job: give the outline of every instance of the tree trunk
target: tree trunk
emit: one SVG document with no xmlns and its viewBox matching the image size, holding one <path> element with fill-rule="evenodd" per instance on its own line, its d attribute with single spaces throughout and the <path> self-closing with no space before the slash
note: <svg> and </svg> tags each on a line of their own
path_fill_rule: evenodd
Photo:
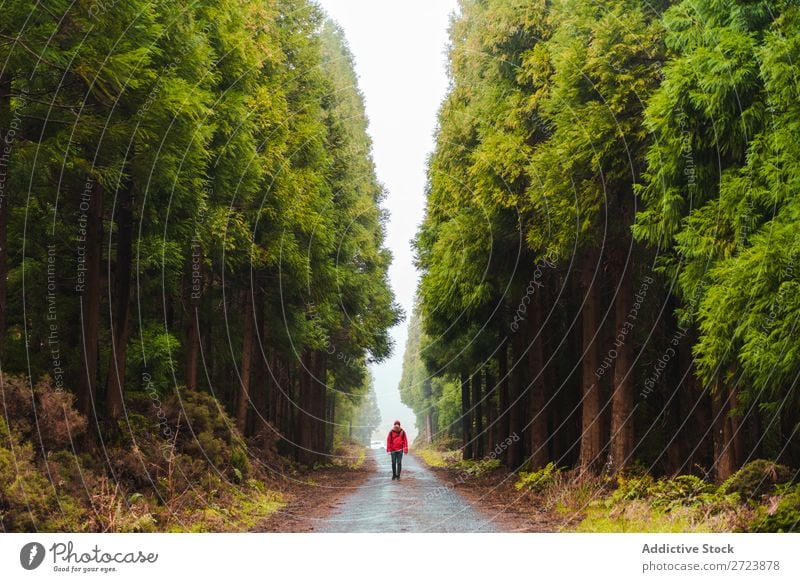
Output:
<svg viewBox="0 0 800 582">
<path fill-rule="evenodd" d="M 466 372 L 461 372 L 461 415 L 462 441 L 463 459 L 473 459 L 473 442 L 471 430 L 470 399 L 470 390 L 469 377 Z"/>
<path fill-rule="evenodd" d="M 485 434 L 483 429 L 482 406 L 481 372 L 479 370 L 472 374 L 472 393 L 473 413 L 475 437 L 474 440 L 474 458 L 479 459 L 483 458 L 485 447 Z"/>
<path fill-rule="evenodd" d="M 717 481 L 721 482 L 728 478 L 738 467 L 735 437 L 738 427 L 738 419 L 731 417 L 731 411 L 736 404 L 736 394 L 735 389 L 722 386 L 722 381 L 717 379 L 717 385 L 712 398 L 714 425 L 714 476 Z"/>
<path fill-rule="evenodd" d="M 510 421 L 511 435 L 518 435 L 517 439 L 513 441 L 509 447 L 509 465 L 512 470 L 518 469 L 523 462 L 524 450 L 524 443 L 528 432 L 524 429 L 525 423 L 526 402 L 523 376 L 525 365 L 525 340 L 524 333 L 521 328 L 512 337 L 510 381 Z"/>
<path fill-rule="evenodd" d="M 132 186 L 120 192 L 120 204 L 117 220 L 117 245 L 115 279 L 115 303 L 112 319 L 112 350 L 108 373 L 106 403 L 106 415 L 111 421 L 119 418 L 123 412 L 124 400 L 127 345 L 129 333 L 129 320 L 132 268 L 133 221 L 132 204 Z"/>
<path fill-rule="evenodd" d="M 610 467 L 615 472 L 624 468 L 631 458 L 635 444 L 634 423 L 633 415 L 634 405 L 633 341 L 631 336 L 634 320 L 631 320 L 633 303 L 633 267 L 631 263 L 625 264 L 623 257 L 618 257 L 617 264 L 619 286 L 615 304 L 615 319 L 617 335 L 612 346 L 616 351 L 617 356 L 614 363 L 614 368 L 612 400 Z"/>
<path fill-rule="evenodd" d="M 289 438 L 293 436 L 290 432 L 291 412 L 288 404 L 289 398 L 293 390 L 293 382 L 290 368 L 277 354 L 274 358 L 276 371 L 277 371 L 275 388 L 279 388 L 275 395 L 275 421 L 277 429 L 284 438 Z"/>
<path fill-rule="evenodd" d="M 281 418 L 282 402 L 282 396 L 281 392 L 284 388 L 282 367 L 277 357 L 271 349 L 268 353 L 267 368 L 264 380 L 267 386 L 267 401 L 268 419 L 273 426 L 280 431 L 282 430 Z"/>
<path fill-rule="evenodd" d="M 9 212 L 8 208 L 9 204 L 8 182 L 9 164 L 11 153 L 5 150 L 11 147 L 5 140 L 11 123 L 10 96 L 11 92 L 11 75 L 4 71 L 0 71 L 0 366 L 4 363 L 6 336 L 6 319 L 8 262 L 7 241 L 7 233 Z"/>
<path fill-rule="evenodd" d="M 298 373 L 299 383 L 299 393 L 296 400 L 297 416 L 298 416 L 296 441 L 299 447 L 299 461 L 307 465 L 313 465 L 317 458 L 316 453 L 314 432 L 317 427 L 314 417 L 316 409 L 315 389 L 313 376 L 315 353 L 306 349 L 300 361 Z"/>
<path fill-rule="evenodd" d="M 779 451 L 778 462 L 792 467 L 796 467 L 800 466 L 800 431 L 797 430 L 800 423 L 800 414 L 798 414 L 799 407 L 788 400 L 787 405 L 781 407 L 779 423 Z M 791 388 L 786 388 L 782 393 L 788 393 Z"/>
<path fill-rule="evenodd" d="M 187 290 L 186 310 L 187 314 L 186 332 L 185 371 L 184 375 L 187 389 L 195 391 L 198 387 L 198 370 L 200 347 L 200 309 L 203 286 L 203 273 L 202 269 L 203 255 L 202 247 L 197 243 L 193 241 L 190 262 Z"/>
<path fill-rule="evenodd" d="M 732 473 L 739 469 L 745 456 L 745 434 L 742 416 L 737 412 L 733 411 L 739 407 L 739 391 L 735 384 L 732 384 L 729 389 L 729 399 L 731 412 L 728 416 L 727 423 L 728 438 L 731 444 L 732 451 L 731 464 Z"/>
<path fill-rule="evenodd" d="M 664 428 L 663 441 L 666 447 L 666 473 L 673 476 L 678 475 L 682 472 L 687 462 L 686 454 L 688 450 L 686 446 L 685 427 L 681 427 L 685 417 L 681 414 L 684 388 L 679 380 L 675 382 L 676 373 L 669 373 L 666 377 L 674 382 L 668 383 L 666 393 L 669 399 L 664 408 Z"/>
<path fill-rule="evenodd" d="M 292 441 L 296 441 L 296 425 L 294 416 L 294 412 L 297 407 L 289 399 L 295 399 L 297 394 L 297 384 L 290 366 L 284 362 L 283 367 L 285 381 L 283 394 L 281 394 L 281 413 L 280 415 L 282 420 L 281 433 Z"/>
<path fill-rule="evenodd" d="M 251 416 L 252 435 L 271 428 L 266 425 L 270 422 L 271 406 L 270 397 L 272 384 L 270 371 L 269 354 L 265 332 L 265 320 L 264 305 L 266 301 L 262 293 L 256 293 L 254 300 L 254 324 L 256 328 L 255 338 L 256 344 L 253 349 L 253 363 L 251 377 L 251 392 L 254 396 L 254 412 Z"/>
<path fill-rule="evenodd" d="M 243 327 L 242 331 L 243 335 L 241 370 L 237 400 L 236 426 L 242 434 L 246 434 L 248 412 L 250 404 L 250 386 L 253 348 L 254 324 L 254 311 L 253 307 L 254 299 L 251 285 L 248 282 L 246 291 L 243 293 L 244 311 Z"/>
<path fill-rule="evenodd" d="M 585 260 L 581 273 L 581 285 L 584 302 L 581 312 L 582 328 L 582 373 L 581 377 L 582 395 L 582 413 L 580 451 L 580 464 L 582 472 L 597 472 L 602 447 L 601 398 L 600 387 L 596 381 L 595 372 L 598 367 L 598 354 L 596 336 L 598 330 L 597 321 L 598 289 L 592 282 L 598 256 L 594 253 L 589 253 Z"/>
<path fill-rule="evenodd" d="M 422 391 L 423 389 L 423 398 L 425 405 L 425 442 L 429 444 L 433 442 L 433 433 L 432 412 L 433 408 L 432 397 L 432 382 L 430 378 L 428 378 L 423 381 Z"/>
<path fill-rule="evenodd" d="M 426 435 L 425 439 L 427 444 L 431 444 L 433 440 L 433 428 L 431 408 L 429 407 L 425 415 L 425 425 Z"/>
<path fill-rule="evenodd" d="M 487 364 L 485 368 L 485 385 L 486 399 L 485 403 L 486 417 L 486 431 L 487 453 L 493 451 L 497 443 L 497 439 L 496 435 L 497 431 L 497 410 L 495 393 L 497 388 L 490 369 Z"/>
<path fill-rule="evenodd" d="M 506 341 L 499 349 L 497 359 L 498 363 L 499 385 L 499 407 L 498 412 L 499 418 L 497 431 L 498 431 L 497 441 L 500 442 L 510 436 L 511 430 L 509 405 L 510 401 L 508 371 L 508 346 Z M 503 455 L 503 460 L 506 467 L 511 465 L 509 448 L 505 448 Z"/>
<path fill-rule="evenodd" d="M 336 420 L 336 398 L 330 398 L 326 400 L 328 411 L 328 431 L 326 431 L 327 438 L 325 450 L 328 454 L 332 454 L 334 449 Z"/>
<path fill-rule="evenodd" d="M 548 461 L 548 454 L 547 443 L 548 439 L 547 428 L 547 412 L 546 408 L 547 398 L 544 376 L 543 329 L 542 331 L 543 318 L 542 313 L 543 303 L 541 295 L 537 293 L 532 302 L 528 323 L 528 337 L 530 344 L 528 355 L 528 371 L 530 379 L 529 416 L 531 420 L 529 439 L 530 443 L 530 469 L 544 468 Z"/>
<path fill-rule="evenodd" d="M 98 349 L 102 284 L 103 215 L 104 197 L 104 188 L 97 182 L 93 182 L 91 190 L 86 228 L 85 255 L 85 278 L 83 286 L 77 286 L 80 296 L 82 319 L 82 342 L 83 368 L 78 380 L 77 408 L 93 425 L 96 421 L 96 406 L 98 367 Z"/>
<path fill-rule="evenodd" d="M 315 422 L 317 426 L 315 432 L 317 439 L 315 443 L 315 450 L 318 455 L 329 455 L 331 452 L 331 448 L 328 434 L 333 428 L 328 415 L 327 394 L 327 385 L 326 381 L 327 371 L 327 354 L 323 351 L 317 351 L 315 359 L 314 374 L 313 380 L 316 417 Z"/>
</svg>

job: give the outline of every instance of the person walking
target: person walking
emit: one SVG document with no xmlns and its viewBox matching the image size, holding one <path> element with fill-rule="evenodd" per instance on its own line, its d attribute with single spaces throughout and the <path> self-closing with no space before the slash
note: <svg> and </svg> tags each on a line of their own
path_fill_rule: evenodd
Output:
<svg viewBox="0 0 800 582">
<path fill-rule="evenodd" d="M 387 439 L 387 452 L 391 455 L 392 471 L 393 475 L 391 480 L 400 479 L 402 460 L 403 453 L 408 453 L 408 443 L 406 433 L 401 427 L 400 421 L 396 419 L 392 430 L 390 430 Z"/>
</svg>

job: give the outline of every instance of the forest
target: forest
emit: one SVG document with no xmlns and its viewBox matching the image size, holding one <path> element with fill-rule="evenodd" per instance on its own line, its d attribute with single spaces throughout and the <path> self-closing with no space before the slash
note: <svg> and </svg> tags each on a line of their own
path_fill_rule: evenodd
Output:
<svg viewBox="0 0 800 582">
<path fill-rule="evenodd" d="M 385 186 L 378 180 L 363 93 L 344 31 L 311 0 L 9 0 L 0 19 L 0 530 L 105 532 L 314 530 L 347 492 L 387 530 L 380 487 L 397 487 L 406 517 L 423 531 L 438 531 L 448 510 L 456 526 L 474 532 L 487 522 L 480 510 L 522 508 L 491 525 L 498 531 L 796 531 L 800 528 L 800 268 L 800 6 L 792 0 L 463 0 L 451 19 L 447 63 L 450 86 L 440 108 L 427 170 L 424 217 L 411 244 L 419 278 L 398 385 L 401 400 L 413 410 L 419 434 L 399 479 L 389 482 L 387 453 L 366 450 L 381 419 L 371 367 L 390 359 L 404 311 L 391 286 Z M 366 519 L 352 512 L 325 525 L 358 531 Z"/>
<path fill-rule="evenodd" d="M 363 102 L 343 32 L 308 0 L 128 0 L 124 2 L 12 0 L 3 4 L 0 33 L 0 355 L 3 413 L 0 417 L 0 530 L 147 531 L 153 529 L 240 529 L 278 503 L 264 482 L 277 472 L 290 474 L 292 466 L 330 465 L 341 442 L 367 442 L 380 419 L 367 365 L 387 358 L 393 346 L 387 331 L 403 317 L 386 279 L 391 255 L 385 244 L 384 189 L 376 180 Z"/>
<path fill-rule="evenodd" d="M 439 112 L 435 150 L 429 159 L 426 215 L 414 242 L 421 281 L 410 324 L 400 388 L 404 401 L 414 409 L 425 442 L 462 450 L 464 459 L 485 460 L 509 435 L 519 436 L 496 458 L 512 471 L 567 469 L 578 475 L 694 476 L 719 485 L 753 460 L 795 475 L 800 464 L 800 358 L 798 260 L 800 249 L 800 84 L 800 9 L 794 1 L 696 0 L 642 2 L 637 0 L 462 0 L 462 13 L 451 25 L 449 54 L 450 91 Z"/>
</svg>

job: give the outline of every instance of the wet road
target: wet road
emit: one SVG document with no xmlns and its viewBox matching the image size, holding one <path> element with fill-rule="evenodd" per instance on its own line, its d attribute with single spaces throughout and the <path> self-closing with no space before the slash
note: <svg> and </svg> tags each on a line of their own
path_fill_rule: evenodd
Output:
<svg viewBox="0 0 800 582">
<path fill-rule="evenodd" d="M 487 517 L 469 505 L 467 501 L 451 490 L 429 469 L 412 455 L 404 455 L 402 474 L 400 481 L 392 481 L 390 456 L 383 450 L 371 450 L 367 453 L 373 456 L 377 469 L 360 488 L 345 498 L 333 514 L 315 529 L 321 532 L 496 532 L 500 529 Z"/>
</svg>

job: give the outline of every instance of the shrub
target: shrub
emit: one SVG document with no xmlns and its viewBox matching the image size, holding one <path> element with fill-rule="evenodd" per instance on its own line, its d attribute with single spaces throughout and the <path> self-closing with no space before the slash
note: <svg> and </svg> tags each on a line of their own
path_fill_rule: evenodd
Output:
<svg viewBox="0 0 800 582">
<path fill-rule="evenodd" d="M 515 484 L 515 488 L 518 490 L 526 489 L 530 491 L 538 492 L 556 484 L 560 479 L 562 471 L 551 461 L 545 467 L 533 472 L 521 472 L 518 480 Z"/>
<path fill-rule="evenodd" d="M 751 524 L 750 531 L 755 532 L 800 532 L 800 485 L 786 485 L 778 485 L 775 491 L 776 495 L 770 499 L 766 507 L 760 508 L 758 515 Z"/>
<path fill-rule="evenodd" d="M 549 510 L 551 509 L 564 516 L 570 521 L 575 519 L 588 509 L 590 505 L 597 503 L 607 493 L 608 481 L 604 476 L 592 476 L 584 474 L 579 469 L 561 473 L 554 484 L 548 488 L 542 506 Z"/>
<path fill-rule="evenodd" d="M 456 467 L 473 477 L 478 477 L 493 471 L 499 468 L 501 464 L 500 459 L 488 459 L 472 460 L 463 460 L 456 463 Z"/>
<path fill-rule="evenodd" d="M 696 506 L 714 501 L 715 486 L 694 475 L 680 475 L 671 479 L 662 479 L 656 482 L 650 489 L 652 507 L 660 507 L 668 511 L 679 507 Z"/>
<path fill-rule="evenodd" d="M 639 477 L 630 477 L 620 474 L 617 478 L 617 488 L 611 496 L 612 502 L 629 501 L 644 499 L 650 496 L 655 483 L 653 479 L 650 475 L 646 475 Z"/>
<path fill-rule="evenodd" d="M 239 483 L 253 475 L 254 471 L 249 459 L 246 444 L 217 400 L 209 394 L 197 391 L 183 391 L 156 402 L 147 393 L 132 393 L 129 399 L 130 411 L 117 432 L 119 442 L 109 450 L 109 455 L 117 479 L 129 490 L 139 490 L 157 485 L 159 493 L 167 499 L 181 495 L 201 483 L 212 482 L 207 478 L 209 473 L 219 474 L 222 479 Z"/>
<path fill-rule="evenodd" d="M 41 443 L 45 450 L 57 450 L 69 447 L 74 440 L 85 433 L 87 426 L 87 420 L 74 408 L 75 402 L 74 394 L 54 388 L 50 378 L 46 375 L 34 388 L 37 402 L 36 421 L 41 439 Z"/>
<path fill-rule="evenodd" d="M 26 379 L 20 376 L 10 375 L 4 375 L 0 381 L 0 400 L 3 405 L 5 416 L 8 420 L 7 428 L 21 435 L 30 435 L 32 430 L 34 395 L 32 388 Z"/>
<path fill-rule="evenodd" d="M 768 460 L 758 459 L 746 464 L 725 481 L 720 487 L 720 492 L 726 494 L 736 493 L 742 501 L 758 501 L 761 497 L 774 491 L 776 486 L 782 484 L 790 482 L 794 476 L 794 472 L 791 468 Z"/>
<path fill-rule="evenodd" d="M 55 387 L 49 376 L 44 375 L 34 387 L 23 377 L 10 375 L 4 377 L 0 385 L 5 414 L 9 421 L 9 428 L 20 435 L 22 439 L 37 445 L 36 449 L 50 451 L 68 448 L 73 440 L 83 435 L 87 426 L 86 419 L 74 409 L 75 398 L 73 394 Z"/>
<path fill-rule="evenodd" d="M 10 430 L 4 419 L 0 416 L 0 527 L 5 531 L 80 531 L 84 527 L 81 520 L 83 509 L 77 501 L 65 493 L 60 494 L 36 465 L 34 452 L 30 443 L 22 442 L 19 435 Z"/>
<path fill-rule="evenodd" d="M 423 460 L 428 466 L 439 468 L 452 468 L 462 461 L 462 450 L 446 450 L 442 451 L 437 448 L 430 447 L 414 448 L 414 454 Z"/>
<path fill-rule="evenodd" d="M 113 484 L 107 477 L 103 476 L 98 481 L 92 492 L 92 518 L 89 525 L 93 531 L 106 532 L 129 533 L 152 532 L 156 530 L 156 522 L 150 511 L 148 501 L 141 493 L 134 493 L 126 499 L 124 492 L 118 483 Z"/>
</svg>

